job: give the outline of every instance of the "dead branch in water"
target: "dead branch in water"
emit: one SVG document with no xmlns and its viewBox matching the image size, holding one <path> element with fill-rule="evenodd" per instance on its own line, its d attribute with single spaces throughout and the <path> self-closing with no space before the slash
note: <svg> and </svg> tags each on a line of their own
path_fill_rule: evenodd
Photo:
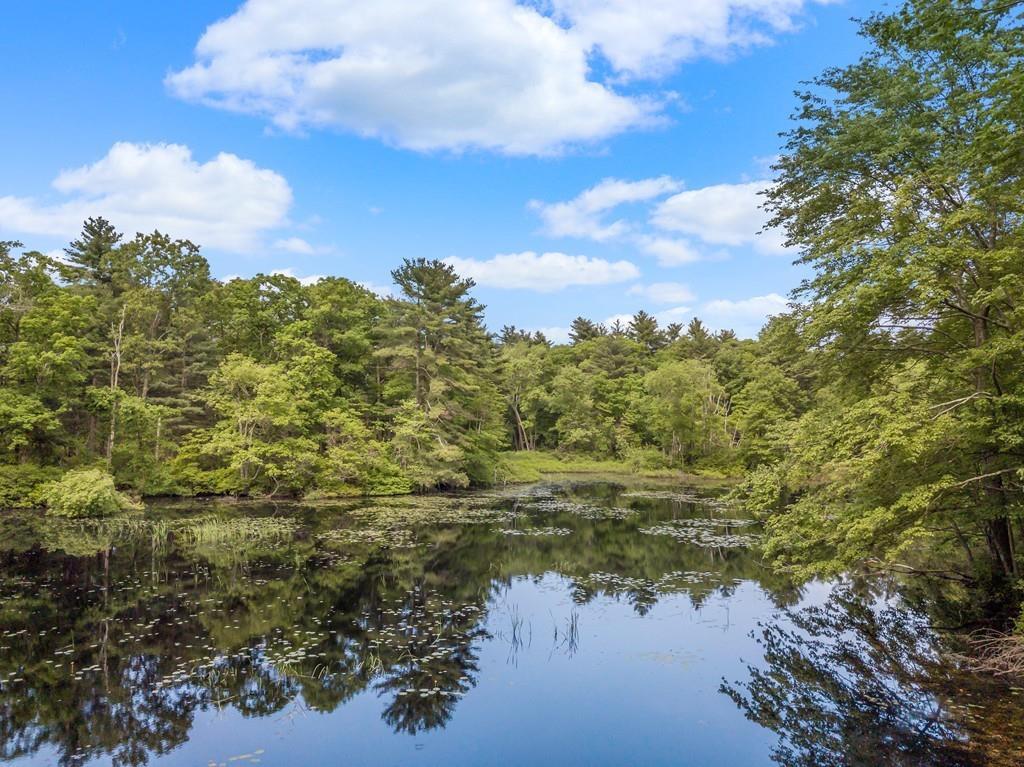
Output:
<svg viewBox="0 0 1024 767">
<path fill-rule="evenodd" d="M 999 676 L 1007 676 L 1024 677 L 1024 636 L 1016 633 L 1009 633 L 988 629 L 984 629 L 971 633 L 968 638 L 968 654 L 960 657 L 972 670 Z"/>
</svg>

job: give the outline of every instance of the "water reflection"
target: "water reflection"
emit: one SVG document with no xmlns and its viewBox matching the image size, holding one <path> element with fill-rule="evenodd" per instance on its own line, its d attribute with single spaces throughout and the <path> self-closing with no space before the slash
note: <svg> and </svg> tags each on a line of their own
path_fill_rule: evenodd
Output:
<svg viewBox="0 0 1024 767">
<path fill-rule="evenodd" d="M 824 605 L 787 610 L 784 619 L 761 627 L 759 640 L 764 652 L 763 662 L 749 667 L 747 681 L 723 683 L 722 688 L 752 720 L 780 735 L 771 757 L 782 765 L 1021 765 L 1020 736 L 1024 734 L 1019 716 L 1005 711 L 1012 690 L 995 681 L 971 676 L 955 666 L 948 655 L 938 654 L 936 636 L 928 627 L 927 617 L 881 591 L 877 582 L 846 582 L 834 589 Z"/>
<path fill-rule="evenodd" d="M 78 765 L 94 760 L 120 765 L 189 761 L 180 747 L 191 739 L 224 737 L 223 720 L 285 722 L 296 712 L 363 717 L 368 705 L 397 737 L 420 739 L 464 718 L 480 751 L 454 756 L 405 755 L 425 763 L 512 763 L 516 758 L 497 747 L 509 734 L 501 721 L 478 721 L 494 699 L 514 706 L 522 689 L 536 729 L 550 721 L 571 722 L 579 743 L 556 741 L 573 764 L 622 763 L 607 746 L 603 763 L 588 751 L 603 735 L 599 716 L 635 723 L 647 764 L 687 763 L 679 753 L 724 753 L 714 740 L 731 729 L 744 734 L 735 745 L 745 764 L 769 760 L 769 743 L 720 705 L 729 701 L 711 687 L 677 715 L 656 710 L 684 693 L 670 674 L 648 670 L 668 662 L 691 683 L 732 673 L 739 664 L 738 649 L 710 636 L 712 631 L 743 638 L 755 619 L 802 602 L 803 588 L 764 569 L 747 543 L 757 530 L 712 498 L 672 488 L 626 488 L 610 482 L 555 484 L 457 497 L 408 498 L 369 504 L 281 505 L 173 504 L 114 521 L 78 523 L 25 514 L 3 516 L 0 547 L 0 758 Z M 870 754 L 880 736 L 895 756 L 958 764 L 966 731 L 952 725 L 948 708 L 935 711 L 923 684 L 894 687 L 892 672 L 924 663 L 928 638 L 900 612 L 875 618 L 863 593 L 849 593 L 818 613 L 793 612 L 767 626 L 763 639 L 768 670 L 755 666 L 749 684 L 727 688 L 751 719 L 785 736 L 773 756 L 784 764 L 827 764 L 842 752 Z M 368 739 L 334 725 L 314 730 L 325 748 L 358 753 Z M 814 635 L 866 637 L 830 650 L 813 645 Z M 598 699 L 604 708 L 590 723 L 578 719 L 578 712 Z M 384 761 L 386 747 L 375 741 L 364 762 Z M 688 719 L 717 716 L 704 734 Z M 320 747 L 284 733 L 291 749 Z M 920 693 L 921 708 L 907 707 L 905 698 Z M 523 764 L 538 761 L 519 743 Z M 477 703 L 462 700 L 480 685 Z M 926 677 L 940 666 L 920 665 Z M 630 657 L 634 644 L 648 649 Z"/>
</svg>

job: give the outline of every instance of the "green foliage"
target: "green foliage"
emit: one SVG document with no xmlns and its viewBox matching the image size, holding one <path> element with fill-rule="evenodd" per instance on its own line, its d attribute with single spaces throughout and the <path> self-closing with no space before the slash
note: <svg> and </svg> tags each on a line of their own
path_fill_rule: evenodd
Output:
<svg viewBox="0 0 1024 767">
<path fill-rule="evenodd" d="M 49 514 L 62 517 L 81 518 L 88 518 L 109 516 L 135 507 L 133 503 L 116 489 L 113 477 L 108 473 L 99 469 L 82 469 L 67 472 L 63 477 L 46 485 L 40 492 Z"/>
<path fill-rule="evenodd" d="M 388 444 L 374 438 L 371 432 L 354 413 L 337 407 L 325 414 L 324 422 L 327 428 L 325 466 L 317 482 L 322 492 L 332 495 L 358 494 L 377 495 L 391 495 L 407 493 L 413 489 L 413 483 L 391 456 Z"/>
<path fill-rule="evenodd" d="M 747 472 L 738 486 L 734 488 L 731 495 L 747 509 L 759 515 L 766 516 L 783 510 L 786 498 L 786 488 L 779 464 L 762 464 Z"/>
<path fill-rule="evenodd" d="M 870 558 L 883 563 L 936 551 L 968 578 L 1017 580 L 1019 539 L 1024 521 L 1024 259 L 1024 182 L 1019 159 L 1024 153 L 1019 117 L 1024 106 L 1024 37 L 1019 6 L 1013 3 L 911 0 L 894 13 L 872 16 L 861 27 L 869 49 L 856 64 L 826 71 L 806 94 L 768 196 L 768 207 L 814 273 L 796 295 L 803 302 L 792 325 L 781 324 L 763 342 L 768 359 L 789 381 L 759 371 L 737 396 L 737 409 L 749 434 L 747 462 L 772 461 L 791 502 L 767 524 L 766 551 L 780 564 L 805 572 L 837 572 Z M 812 367 L 797 361 L 778 342 L 788 335 L 814 351 Z M 812 383 L 811 411 L 794 419 Z"/>
<path fill-rule="evenodd" d="M 39 465 L 31 463 L 21 464 L 0 464 L 0 508 L 15 508 L 39 506 L 42 502 L 41 489 L 60 476 L 60 470 L 56 467 Z"/>
<path fill-rule="evenodd" d="M 655 467 L 638 467 L 620 460 L 604 460 L 538 450 L 532 451 L 509 451 L 500 455 L 499 481 L 513 483 L 537 482 L 547 475 L 570 474 L 595 474 L 610 475 L 626 473 L 636 473 L 648 476 L 660 476 L 661 472 L 657 471 Z"/>
<path fill-rule="evenodd" d="M 390 494 L 493 483 L 508 473 L 501 450 L 556 450 L 573 466 L 615 460 L 641 471 L 667 471 L 687 465 L 730 467 L 740 452 L 760 461 L 766 450 L 744 446 L 730 400 L 755 378 L 752 367 L 776 365 L 749 346 L 730 359 L 725 350 L 741 347 L 730 333 L 713 334 L 699 321 L 662 328 L 651 314 L 639 310 L 629 323 L 608 328 L 580 316 L 573 322 L 572 345 L 552 346 L 542 334 L 506 326 L 495 340 L 483 326 L 483 306 L 471 295 L 475 285 L 442 261 L 407 260 L 392 273 L 402 295 L 385 300 L 344 278 L 327 278 L 307 287 L 287 275 L 263 275 L 221 283 L 213 279 L 197 245 L 155 231 L 127 240 L 102 218 L 89 219 L 60 262 L 33 251 L 15 255 L 21 243 L 0 243 L 0 466 L 46 467 L 47 473 L 71 466 L 104 465 L 118 485 L 139 494 L 221 494 L 273 496 Z M 4 469 L 25 476 L 2 502 L 24 504 L 37 484 L 30 469 Z M 744 429 L 763 442 L 759 412 L 751 404 Z M 793 385 L 786 370 L 767 393 Z M 752 386 L 747 400 L 760 403 Z"/>
</svg>

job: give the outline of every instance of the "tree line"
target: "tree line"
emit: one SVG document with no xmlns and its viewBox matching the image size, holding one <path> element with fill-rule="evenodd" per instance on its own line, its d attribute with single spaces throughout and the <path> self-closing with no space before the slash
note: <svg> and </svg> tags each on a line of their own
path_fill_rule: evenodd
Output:
<svg viewBox="0 0 1024 767">
<path fill-rule="evenodd" d="M 751 419 L 772 386 L 762 351 L 786 341 L 741 342 L 729 331 L 713 334 L 698 320 L 663 328 L 642 310 L 626 325 L 604 326 L 581 317 L 572 322 L 571 344 L 554 345 L 541 335 L 508 327 L 489 335 L 471 282 L 439 261 L 407 260 L 391 274 L 400 296 L 386 299 L 344 278 L 329 277 L 309 286 L 283 274 L 217 281 L 196 244 L 155 232 L 126 239 L 102 218 L 92 218 L 58 259 L 7 241 L 0 251 L 3 291 L 0 301 L 0 439 L 5 505 L 31 502 L 40 485 L 71 468 L 99 469 L 136 494 L 343 495 L 357 493 L 385 494 L 493 483 L 504 478 L 501 451 L 542 449 L 630 461 L 645 467 L 719 466 L 752 459 L 764 437 Z M 794 386 L 783 383 L 786 397 L 800 397 Z"/>
</svg>

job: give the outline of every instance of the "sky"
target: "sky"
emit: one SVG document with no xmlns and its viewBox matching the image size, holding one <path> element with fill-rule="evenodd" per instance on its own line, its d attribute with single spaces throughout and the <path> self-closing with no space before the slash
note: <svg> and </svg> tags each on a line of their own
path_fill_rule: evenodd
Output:
<svg viewBox="0 0 1024 767">
<path fill-rule="evenodd" d="M 609 322 L 644 308 L 665 323 L 699 317 L 712 327 L 754 337 L 767 315 L 784 310 L 788 294 L 806 274 L 777 232 L 764 232 L 758 192 L 767 185 L 803 80 L 856 59 L 864 47 L 853 21 L 882 7 L 862 0 L 384 0 L 280 0 L 56 3 L 42 1 L 7 5 L 0 40 L 0 88 L 7 110 L 0 127 L 0 239 L 17 239 L 28 249 L 59 253 L 88 216 L 103 216 L 128 235 L 156 230 L 199 243 L 218 279 L 281 271 L 308 282 L 327 275 L 345 276 L 385 295 L 391 288 L 390 272 L 405 258 L 443 259 L 474 281 L 491 330 L 509 323 L 562 341 L 574 316 Z"/>
</svg>

